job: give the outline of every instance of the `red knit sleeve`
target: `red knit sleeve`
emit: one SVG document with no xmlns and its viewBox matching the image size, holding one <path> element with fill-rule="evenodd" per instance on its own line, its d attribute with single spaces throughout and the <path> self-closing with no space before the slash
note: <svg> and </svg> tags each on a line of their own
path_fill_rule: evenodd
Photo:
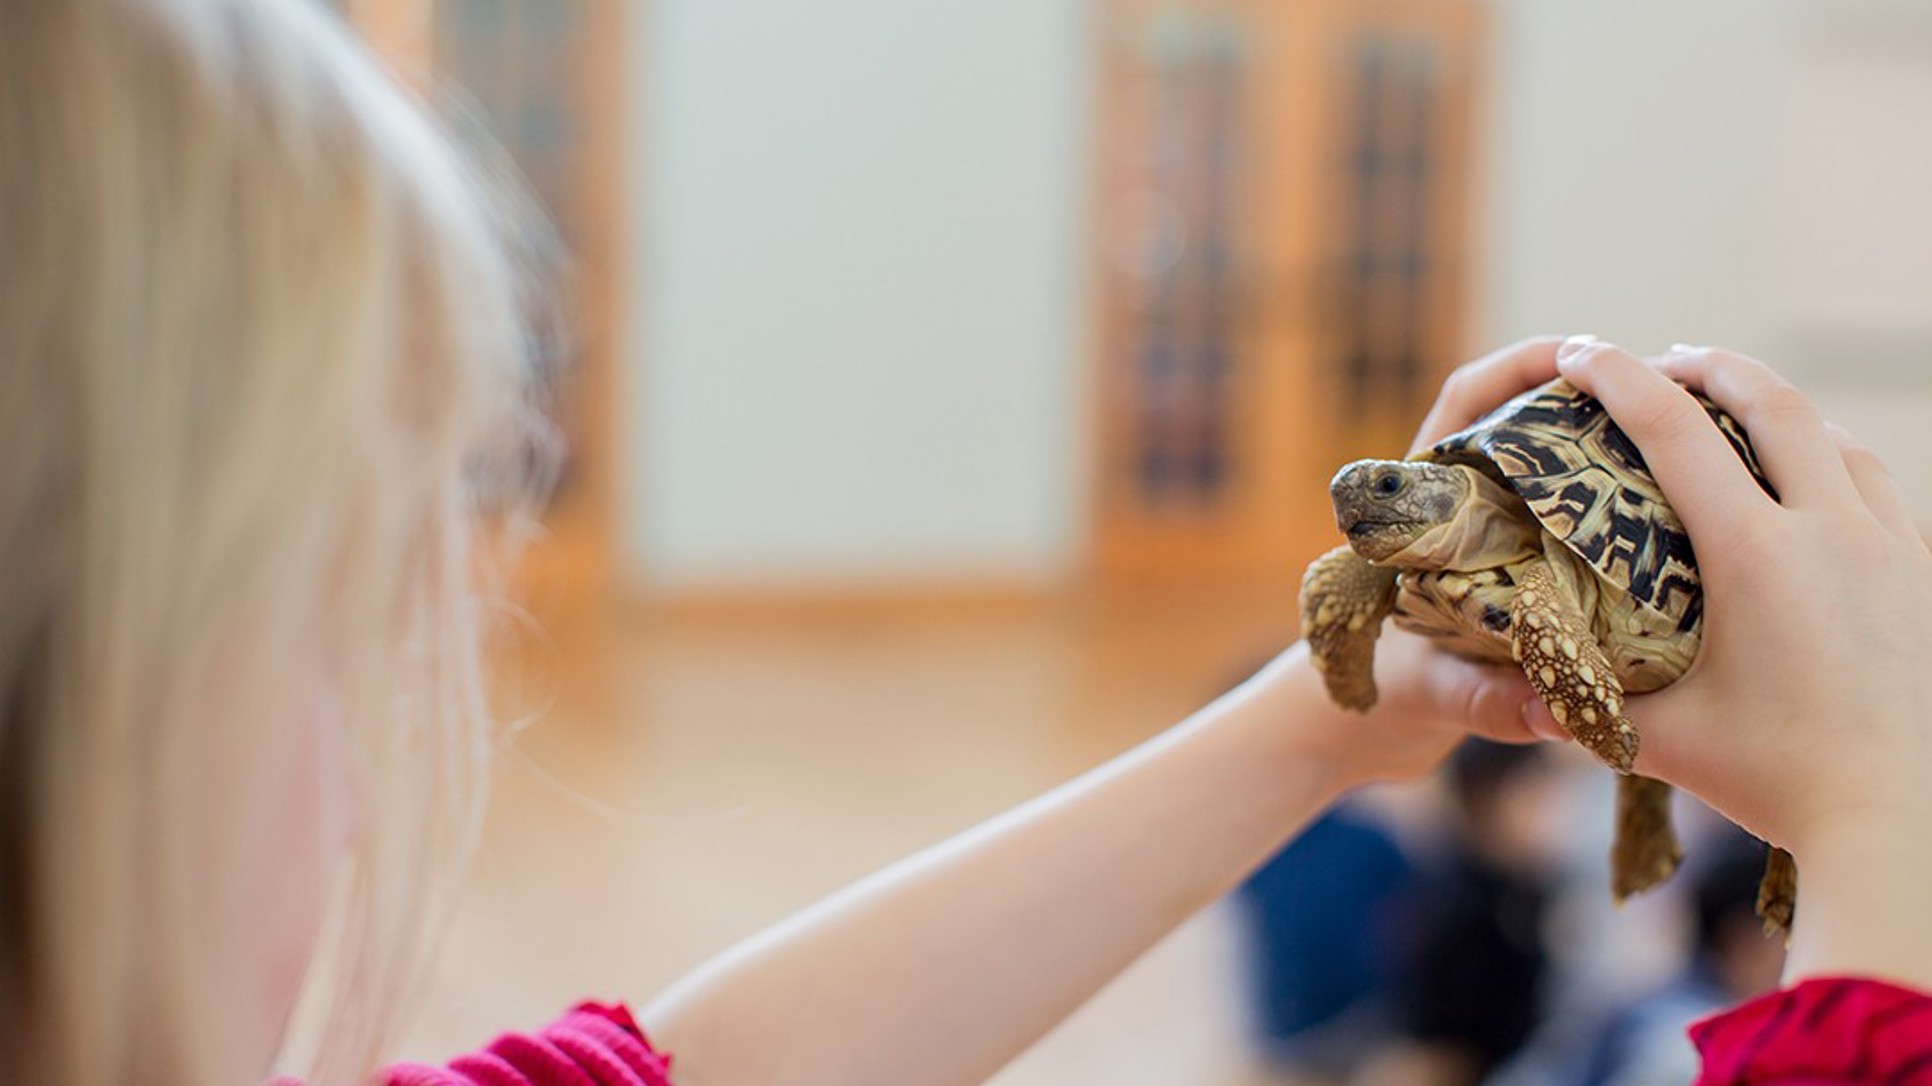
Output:
<svg viewBox="0 0 1932 1086">
<path fill-rule="evenodd" d="M 1702 1055 L 1703 1069 L 1696 1086 L 1845 1086 L 1870 1083 L 1932 1084 L 1932 995 L 1879 981 L 1859 978 L 1813 979 L 1760 998 L 1691 1026 L 1690 1035 Z"/>
<path fill-rule="evenodd" d="M 440 1068 L 417 1064 L 399 1064 L 385 1072 L 385 1086 L 672 1086 L 669 1074 L 670 1058 L 655 1051 L 627 1007 L 587 1003 L 580 1004 L 556 1022 L 534 1034 L 503 1034 L 486 1048 Z"/>
</svg>

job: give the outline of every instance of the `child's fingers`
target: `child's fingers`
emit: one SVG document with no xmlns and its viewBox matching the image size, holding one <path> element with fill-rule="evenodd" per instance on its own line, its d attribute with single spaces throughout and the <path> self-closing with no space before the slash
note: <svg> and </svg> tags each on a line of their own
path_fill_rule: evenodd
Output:
<svg viewBox="0 0 1932 1086">
<path fill-rule="evenodd" d="M 1558 354 L 1558 366 L 1570 381 L 1598 398 L 1639 449 L 1699 547 L 1734 537 L 1733 531 L 1752 517 L 1775 507 L 1701 405 L 1679 384 L 1628 352 L 1603 342 L 1567 340 Z"/>
<path fill-rule="evenodd" d="M 1841 426 L 1827 421 L 1826 429 L 1840 451 L 1845 468 L 1865 505 L 1887 530 L 1910 540 L 1921 540 L 1913 513 L 1900 487 L 1882 460 Z"/>
<path fill-rule="evenodd" d="M 1676 346 L 1660 360 L 1660 367 L 1669 377 L 1699 389 L 1737 418 L 1750 435 L 1760 463 L 1785 506 L 1849 504 L 1856 494 L 1844 460 L 1826 429 L 1823 417 L 1807 395 L 1759 361 L 1727 350 Z"/>
<path fill-rule="evenodd" d="M 1473 663 L 1432 648 L 1426 665 L 1430 670 L 1427 680 L 1438 703 L 1459 709 L 1462 729 L 1478 736 L 1503 743 L 1522 744 L 1568 737 L 1552 720 L 1555 733 L 1540 734 L 1534 729 L 1527 706 L 1538 703 L 1528 682 L 1517 668 Z"/>
<path fill-rule="evenodd" d="M 1525 725 L 1531 733 L 1547 740 L 1560 741 L 1570 739 L 1569 733 L 1555 718 L 1544 702 L 1539 698 L 1532 698 L 1522 706 L 1522 714 Z"/>
<path fill-rule="evenodd" d="M 1515 395 L 1556 378 L 1555 353 L 1562 338 L 1549 336 L 1523 340 L 1458 368 L 1448 377 L 1436 402 L 1419 429 L 1411 455 L 1468 426 Z"/>
</svg>

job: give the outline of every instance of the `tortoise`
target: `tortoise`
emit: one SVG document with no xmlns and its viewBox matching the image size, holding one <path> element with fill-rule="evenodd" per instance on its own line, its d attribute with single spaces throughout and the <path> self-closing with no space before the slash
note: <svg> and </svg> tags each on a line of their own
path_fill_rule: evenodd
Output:
<svg viewBox="0 0 1932 1086">
<path fill-rule="evenodd" d="M 1520 395 L 1469 427 L 1405 461 L 1361 460 L 1343 467 L 1329 487 L 1338 523 L 1349 542 L 1313 562 L 1303 578 L 1300 601 L 1303 632 L 1332 699 L 1346 708 L 1365 711 L 1376 702 L 1372 654 L 1385 617 L 1469 659 L 1518 664 L 1559 724 L 1620 776 L 1611 887 L 1618 902 L 1667 880 L 1683 858 L 1670 818 L 1670 785 L 1632 773 L 1640 738 L 1624 711 L 1624 695 L 1659 690 L 1685 673 L 1699 649 L 1704 599 L 1690 539 L 1634 445 L 1595 399 L 1560 378 Z M 1757 904 L 1768 931 L 1788 931 L 1795 907 L 1796 870 L 1788 852 L 1772 849 Z M 1746 434 L 1731 416 L 1697 396 L 1762 487 L 1771 492 Z"/>
</svg>

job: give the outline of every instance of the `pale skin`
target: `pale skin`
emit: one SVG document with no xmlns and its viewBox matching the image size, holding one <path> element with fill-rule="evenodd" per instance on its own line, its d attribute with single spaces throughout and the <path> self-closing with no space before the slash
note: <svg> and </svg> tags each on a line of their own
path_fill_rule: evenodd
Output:
<svg viewBox="0 0 1932 1086">
<path fill-rule="evenodd" d="M 1414 777 L 1433 766 L 1467 730 L 1517 742 L 1532 739 L 1521 714 L 1529 692 L 1521 679 L 1444 657 L 1401 634 L 1383 652 L 1385 702 L 1366 719 L 1332 707 L 1300 646 L 1286 652 L 1246 685 L 1154 740 L 1039 799 L 883 872 L 705 967 L 645 1008 L 643 1023 L 677 1058 L 681 1086 L 752 1083 L 968 1083 L 981 1081 L 1033 1042 L 1185 919 L 1229 890 L 1345 790 L 1376 779 Z"/>
<path fill-rule="evenodd" d="M 1523 711 L 1534 698 L 1519 672 L 1476 665 L 1434 651 L 1415 636 L 1392 630 L 1382 640 L 1375 665 L 1382 698 L 1367 715 L 1347 712 L 1332 704 L 1302 645 L 1294 646 L 1240 688 L 1163 735 L 1025 806 L 885 871 L 707 965 L 646 1007 L 643 1024 L 676 1057 L 681 1085 L 978 1083 L 1027 1047 L 1189 916 L 1227 892 L 1341 794 L 1371 781 L 1414 778 L 1428 772 L 1468 733 L 1517 743 L 1536 740 Z M 1503 399 L 1554 376 L 1555 341 L 1538 339 L 1466 366 L 1445 391 L 1417 440 L 1427 444 L 1473 421 Z"/>
<path fill-rule="evenodd" d="M 1534 697 L 1519 671 L 1484 667 L 1437 652 L 1416 636 L 1394 630 L 1382 640 L 1375 667 L 1383 698 L 1370 714 L 1345 712 L 1330 701 L 1303 645 L 1292 646 L 1246 683 L 1151 741 L 1028 804 L 916 855 L 718 957 L 644 1006 L 640 1017 L 655 1042 L 675 1054 L 679 1086 L 978 1083 L 1035 1041 L 1183 921 L 1231 889 L 1345 791 L 1373 781 L 1411 779 L 1429 772 L 1469 733 L 1511 743 L 1565 737 L 1524 712 Z M 1430 443 L 1553 373 L 1556 340 L 1539 340 L 1500 352 L 1460 370 L 1417 439 Z M 279 837 L 342 837 L 329 797 L 347 788 L 340 761 L 319 734 L 340 724 L 320 707 L 305 724 L 318 735 L 306 782 L 278 785 L 272 811 Z M 270 1053 L 296 991 L 270 966 L 307 955 L 315 940 L 313 910 L 303 908 L 304 921 L 250 928 L 272 1007 L 248 1041 Z M 331 862 L 327 853 L 295 864 L 265 855 L 251 884 L 273 882 L 304 904 L 325 899 Z"/>
<path fill-rule="evenodd" d="M 1630 701 L 1629 711 L 1644 739 L 1636 770 L 1688 788 L 1743 825 L 1794 854 L 1805 879 L 1785 979 L 1858 973 L 1932 988 L 1932 927 L 1923 922 L 1932 896 L 1932 791 L 1925 778 L 1932 761 L 1932 555 L 1893 477 L 1873 454 L 1824 420 L 1808 398 L 1760 362 L 1718 349 L 1676 348 L 1652 365 L 1608 344 L 1575 341 L 1563 349 L 1559 368 L 1572 382 L 1598 396 L 1643 453 L 1695 541 L 1707 597 L 1705 640 L 1693 667 L 1674 686 Z M 1701 389 L 1744 424 L 1780 497 L 1774 501 L 1754 486 L 1715 428 L 1670 378 Z"/>
<path fill-rule="evenodd" d="M 1468 733 L 1511 742 L 1567 738 L 1515 670 L 1473 665 L 1390 629 L 1375 654 L 1380 701 L 1365 715 L 1335 707 L 1298 644 L 1241 687 L 1160 736 L 1031 803 L 897 865 L 727 953 L 648 1004 L 640 1016 L 656 1041 L 675 1054 L 680 1085 L 978 1083 L 1029 1045 L 1185 919 L 1230 889 L 1342 793 L 1369 782 L 1425 775 Z M 1631 698 L 1627 709 L 1645 738 L 1635 770 L 1691 789 L 1748 828 L 1796 853 L 1806 881 L 1786 978 L 1865 973 L 1932 988 L 1932 931 L 1922 920 L 1932 893 L 1932 806 L 1923 776 L 1932 759 L 1932 560 L 1883 465 L 1822 421 L 1808 401 L 1761 365 L 1720 351 L 1678 351 L 1661 363 L 1672 377 L 1700 387 L 1745 423 L 1783 502 L 1764 497 L 1694 402 L 1652 365 L 1602 344 L 1565 345 L 1561 372 L 1600 397 L 1641 448 L 1698 544 L 1707 595 L 1705 646 L 1690 673 L 1663 692 Z M 1416 441 L 1426 446 L 1559 371 L 1556 339 L 1522 343 L 1462 368 L 1447 385 Z"/>
<path fill-rule="evenodd" d="M 1341 793 L 1367 782 L 1425 774 L 1468 732 L 1510 741 L 1567 737 L 1515 672 L 1457 661 L 1394 629 L 1383 636 L 1375 663 L 1381 699 L 1366 716 L 1335 708 L 1298 644 L 1246 684 L 1157 739 L 996 820 L 889 869 L 704 967 L 646 1007 L 645 1025 L 677 1056 L 685 1086 L 755 1083 L 964 1083 L 980 1081 L 1032 1043 L 1174 927 L 1233 886 Z M 1646 739 L 1636 770 L 1693 789 L 1750 828 L 1799 854 L 1807 895 L 1794 938 L 1789 977 L 1858 972 L 1932 986 L 1932 935 L 1920 921 L 1932 893 L 1932 865 L 1918 846 L 1932 831 L 1921 775 L 1932 747 L 1932 557 L 1913 533 L 1896 487 L 1871 455 L 1832 435 L 1806 401 L 1759 364 L 1716 352 L 1679 353 L 1664 362 L 1674 377 L 1702 387 L 1749 428 L 1786 503 L 1766 499 L 1694 403 L 1656 369 L 1613 348 L 1567 345 L 1562 373 L 1601 396 L 1656 468 L 1699 542 L 1710 594 L 1705 649 L 1689 675 L 1665 692 L 1630 699 L 1629 710 Z M 1417 437 L 1418 448 L 1465 425 L 1507 398 L 1557 375 L 1558 341 L 1536 339 L 1458 370 Z M 1739 743 L 1736 720 L 1752 720 L 1754 742 Z"/>
</svg>

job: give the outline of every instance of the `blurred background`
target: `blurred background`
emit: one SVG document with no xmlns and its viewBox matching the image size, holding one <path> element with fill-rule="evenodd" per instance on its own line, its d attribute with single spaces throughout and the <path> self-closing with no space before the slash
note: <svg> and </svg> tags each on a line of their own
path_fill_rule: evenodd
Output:
<svg viewBox="0 0 1932 1086">
<path fill-rule="evenodd" d="M 1932 9 L 1906 0 L 824 0 L 339 0 L 338 6 L 409 83 L 488 129 L 512 154 L 570 246 L 578 351 L 549 377 L 571 458 L 505 623 L 513 720 L 482 860 L 411 1051 L 426 1056 L 472 1046 L 506 1024 L 533 1025 L 584 993 L 638 1001 L 721 947 L 862 874 L 1031 795 L 1173 723 L 1293 640 L 1299 571 L 1336 540 L 1323 484 L 1349 458 L 1399 452 L 1450 367 L 1525 334 L 1589 332 L 1653 353 L 1674 341 L 1723 343 L 1773 361 L 1885 456 L 1932 527 Z M 1576 758 L 1471 749 L 1439 781 L 1358 796 L 1230 902 L 1188 926 L 998 1083 L 1630 1083 L 1687 1081 L 1681 1021 L 1775 977 L 1777 948 L 1754 935 L 1747 900 L 1759 856 L 1686 803 L 1692 865 L 1664 892 L 1612 911 L 1607 888 L 1611 777 Z"/>
</svg>

